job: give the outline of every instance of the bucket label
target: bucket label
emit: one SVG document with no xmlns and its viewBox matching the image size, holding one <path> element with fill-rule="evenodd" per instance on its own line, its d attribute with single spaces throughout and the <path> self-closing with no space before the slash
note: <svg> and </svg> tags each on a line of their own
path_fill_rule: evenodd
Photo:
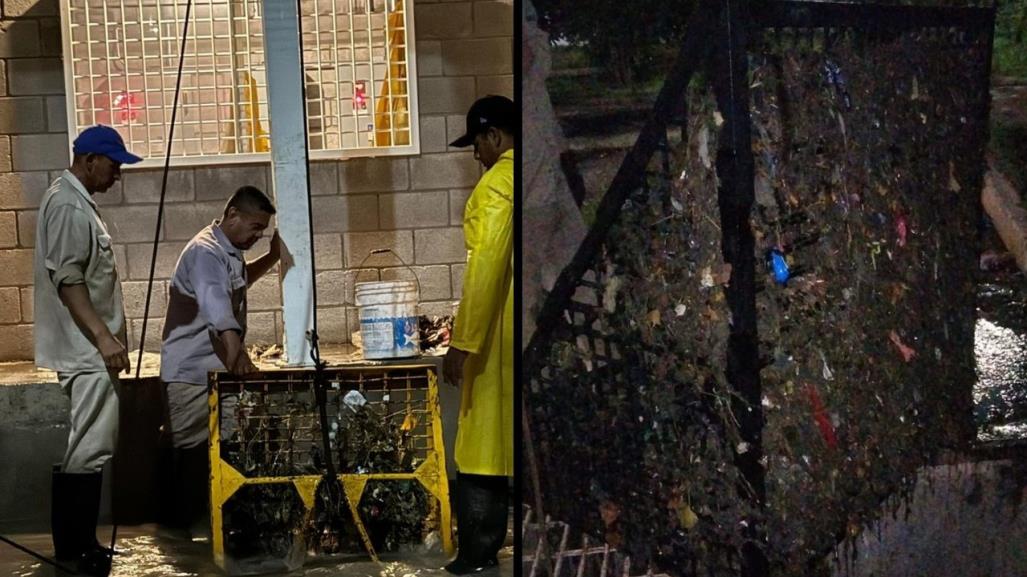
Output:
<svg viewBox="0 0 1027 577">
<path fill-rule="evenodd" d="M 377 318 L 361 319 L 361 337 L 365 353 L 385 353 L 411 355 L 416 355 L 419 348 L 419 339 L 417 317 L 408 317 L 396 318 Z"/>
</svg>

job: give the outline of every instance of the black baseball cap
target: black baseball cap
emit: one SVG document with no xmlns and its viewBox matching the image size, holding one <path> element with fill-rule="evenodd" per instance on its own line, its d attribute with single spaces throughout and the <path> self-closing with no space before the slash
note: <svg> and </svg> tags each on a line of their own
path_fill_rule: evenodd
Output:
<svg viewBox="0 0 1027 577">
<path fill-rule="evenodd" d="M 467 126 L 465 134 L 451 143 L 451 147 L 466 147 L 472 145 L 476 136 L 489 128 L 494 127 L 502 129 L 513 134 L 516 121 L 516 113 L 513 102 L 506 97 L 495 95 L 488 95 L 478 100 L 471 106 L 466 119 Z"/>
</svg>

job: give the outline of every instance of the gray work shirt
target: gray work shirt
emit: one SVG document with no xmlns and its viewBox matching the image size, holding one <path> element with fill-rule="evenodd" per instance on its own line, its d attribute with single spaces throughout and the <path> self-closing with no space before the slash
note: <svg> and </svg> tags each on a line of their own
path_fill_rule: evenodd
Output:
<svg viewBox="0 0 1027 577">
<path fill-rule="evenodd" d="M 94 309 L 114 336 L 127 346 L 125 317 L 122 292 L 111 237 L 93 199 L 84 186 L 70 171 L 65 170 L 51 185 L 41 203 L 38 215 L 34 256 L 34 317 L 35 361 L 37 366 L 61 372 L 90 372 L 107 370 L 103 358 L 89 336 L 74 321 L 69 310 L 60 299 L 58 290 L 61 285 L 85 284 Z"/>
<path fill-rule="evenodd" d="M 168 305 L 165 319 L 161 357 L 161 377 L 164 382 L 176 382 L 206 385 L 208 372 L 225 368 L 218 354 L 224 352 L 219 333 L 228 330 L 238 330 L 244 339 L 246 330 L 246 296 L 247 282 L 245 262 L 241 250 L 232 245 L 215 220 L 211 225 L 203 229 L 187 244 L 180 256 L 170 283 Z"/>
</svg>

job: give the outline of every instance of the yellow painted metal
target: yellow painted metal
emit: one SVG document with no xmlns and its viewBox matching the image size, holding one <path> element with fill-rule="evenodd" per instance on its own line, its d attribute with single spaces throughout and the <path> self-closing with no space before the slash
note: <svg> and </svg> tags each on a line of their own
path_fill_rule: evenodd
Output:
<svg viewBox="0 0 1027 577">
<path fill-rule="evenodd" d="M 388 15 L 388 38 L 389 64 L 387 68 L 387 77 L 382 82 L 377 102 L 375 118 L 375 146 L 410 145 L 408 98 L 408 84 L 406 60 L 406 33 L 404 9 L 404 2 L 396 2 L 396 9 Z"/>
<path fill-rule="evenodd" d="M 376 562 L 378 558 L 359 512 L 359 505 L 368 481 L 416 480 L 434 497 L 431 516 L 438 519 L 438 528 L 444 551 L 448 554 L 453 554 L 452 524 L 438 388 L 438 381 L 434 365 L 373 366 L 384 373 L 391 371 L 425 370 L 427 374 L 427 406 L 432 430 L 431 443 L 425 459 L 412 473 L 338 474 L 356 526 L 369 556 Z M 218 397 L 218 373 L 211 376 L 211 387 L 208 399 L 210 414 L 209 418 L 211 470 L 210 488 L 211 492 L 212 540 L 215 560 L 220 567 L 225 568 L 225 556 L 223 536 L 223 506 L 243 485 L 292 483 L 308 512 L 314 507 L 317 486 L 323 476 L 308 475 L 246 478 L 233 467 L 221 459 Z M 416 427 L 417 423 L 408 413 L 403 424 L 403 429 Z M 275 372 L 302 371 L 307 370 L 291 368 Z"/>
</svg>

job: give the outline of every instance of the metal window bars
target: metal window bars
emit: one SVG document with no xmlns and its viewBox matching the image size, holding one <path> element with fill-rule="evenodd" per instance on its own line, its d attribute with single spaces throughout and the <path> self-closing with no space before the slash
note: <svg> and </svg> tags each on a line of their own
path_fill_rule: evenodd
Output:
<svg viewBox="0 0 1027 577">
<path fill-rule="evenodd" d="M 304 0 L 301 5 L 309 138 L 312 159 L 418 153 L 416 95 L 413 29 L 408 0 Z M 122 134 L 129 148 L 147 159 L 141 166 L 152 164 L 164 156 L 174 90 L 173 79 L 186 4 L 186 0 L 62 0 L 69 134 L 72 139 L 82 129 L 96 123 L 110 124 Z M 172 158 L 177 165 L 264 161 L 269 150 L 267 88 L 260 0 L 196 0 L 185 55 L 182 96 Z"/>
</svg>

